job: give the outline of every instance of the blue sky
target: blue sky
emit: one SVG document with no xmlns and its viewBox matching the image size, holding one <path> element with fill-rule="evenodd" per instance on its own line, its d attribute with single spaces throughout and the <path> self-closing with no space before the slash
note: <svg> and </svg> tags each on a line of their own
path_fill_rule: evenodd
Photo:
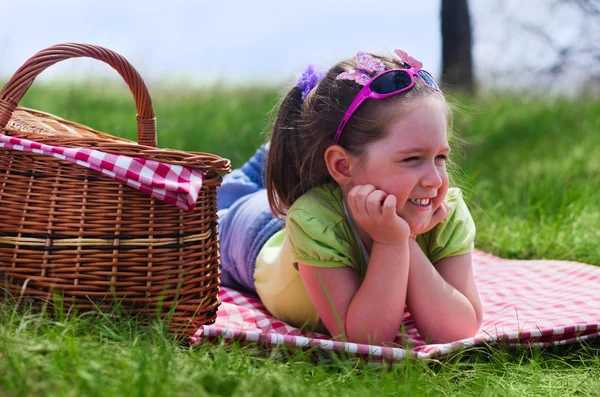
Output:
<svg viewBox="0 0 600 397">
<path fill-rule="evenodd" d="M 305 0 L 298 2 L 280 0 L 230 1 L 180 0 L 157 1 L 127 0 L 1 0 L 0 15 L 8 19 L 0 25 L 0 78 L 7 78 L 31 55 L 49 45 L 68 41 L 93 43 L 105 46 L 124 55 L 147 81 L 179 81 L 191 84 L 246 81 L 268 81 L 276 84 L 294 78 L 306 64 L 313 63 L 326 68 L 342 58 L 351 56 L 358 50 L 380 52 L 401 48 L 424 63 L 425 67 L 436 77 L 440 73 L 441 41 L 439 26 L 440 0 L 405 1 L 325 0 Z M 470 4 L 475 30 L 475 67 L 478 78 L 485 81 L 502 72 L 506 64 L 519 69 L 518 63 L 506 61 L 517 58 L 522 65 L 527 58 L 538 64 L 551 61 L 552 55 L 545 44 L 533 41 L 525 33 L 510 37 L 513 28 L 497 15 L 505 13 L 513 15 L 520 20 L 544 20 L 552 27 L 551 34 L 562 40 L 571 40 L 578 23 L 574 16 L 561 11 L 558 25 L 540 5 L 546 0 L 471 0 Z M 58 76 L 83 77 L 99 75 L 116 76 L 109 68 L 92 61 L 76 60 L 54 66 L 39 78 L 46 79 Z M 16 22 L 11 26 L 11 14 Z"/>
<path fill-rule="evenodd" d="M 258 79 L 265 80 L 284 80 L 310 62 L 326 66 L 361 49 L 365 51 L 387 51 L 400 46 L 425 63 L 434 74 L 439 70 L 440 46 L 438 20 L 438 1 L 406 2 L 395 1 L 381 2 L 379 7 L 367 7 L 365 1 L 328 2 L 321 0 L 305 0 L 292 7 L 292 2 L 267 0 L 257 1 L 226 1 L 218 2 L 173 0 L 166 2 L 118 1 L 54 1 L 4 0 L 0 8 L 0 15 L 20 15 L 19 10 L 30 9 L 26 25 L 21 22 L 18 29 L 12 29 L 5 23 L 0 26 L 0 53 L 2 57 L 0 76 L 6 76 L 37 50 L 53 44 L 68 41 L 87 42 L 102 45 L 121 53 L 145 76 L 156 78 L 184 76 L 199 81 L 219 79 L 232 80 Z M 62 66 L 59 68 L 84 74 L 90 69 L 102 70 L 86 63 L 79 66 Z M 58 69 L 53 75 L 62 74 Z M 400 18 L 403 13 L 409 18 Z"/>
</svg>

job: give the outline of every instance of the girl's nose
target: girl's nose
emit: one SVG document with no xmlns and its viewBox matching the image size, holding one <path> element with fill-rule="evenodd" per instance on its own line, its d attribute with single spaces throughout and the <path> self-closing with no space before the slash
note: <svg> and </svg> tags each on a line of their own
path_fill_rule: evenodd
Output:
<svg viewBox="0 0 600 397">
<path fill-rule="evenodd" d="M 421 179 L 421 183 L 423 187 L 434 188 L 439 188 L 442 184 L 443 180 L 442 179 L 441 171 L 434 163 L 430 163 L 427 167 L 424 174 Z"/>
</svg>

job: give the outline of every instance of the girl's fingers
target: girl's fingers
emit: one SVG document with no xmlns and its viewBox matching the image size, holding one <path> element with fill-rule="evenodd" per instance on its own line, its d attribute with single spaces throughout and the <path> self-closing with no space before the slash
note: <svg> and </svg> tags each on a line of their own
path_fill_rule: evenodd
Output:
<svg viewBox="0 0 600 397">
<path fill-rule="evenodd" d="M 355 186 L 349 191 L 347 199 L 349 207 L 353 210 L 357 210 L 358 197 L 359 191 L 360 190 L 362 186 L 358 185 L 356 186 Z"/>
<path fill-rule="evenodd" d="M 396 216 L 396 208 L 397 200 L 395 195 L 390 194 L 386 197 L 382 207 L 382 214 L 386 217 L 391 217 Z"/>
<path fill-rule="evenodd" d="M 358 211 L 361 212 L 367 212 L 367 199 L 370 193 L 372 193 L 375 189 L 376 188 L 372 185 L 363 185 L 357 190 L 356 199 L 356 206 Z"/>
<path fill-rule="evenodd" d="M 382 212 L 382 201 L 386 198 L 387 194 L 383 191 L 379 190 L 375 190 L 371 192 L 367 198 L 367 211 L 369 215 L 380 215 Z"/>
<path fill-rule="evenodd" d="M 347 200 L 349 208 L 354 216 L 358 216 L 362 212 L 366 211 L 365 201 L 368 194 L 375 188 L 371 185 L 356 185 L 349 191 Z"/>
<path fill-rule="evenodd" d="M 443 217 L 444 219 L 447 215 L 449 211 L 449 207 L 447 203 L 444 201 L 442 204 L 443 213 Z"/>
<path fill-rule="evenodd" d="M 447 203 L 443 200 L 442 204 L 434 214 L 434 220 L 438 223 L 444 220 L 446 217 L 448 213 L 448 207 Z"/>
</svg>

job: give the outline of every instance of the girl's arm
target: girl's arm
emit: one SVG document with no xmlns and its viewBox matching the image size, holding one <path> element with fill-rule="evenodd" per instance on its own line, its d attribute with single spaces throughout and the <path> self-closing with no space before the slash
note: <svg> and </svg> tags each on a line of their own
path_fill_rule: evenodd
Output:
<svg viewBox="0 0 600 397">
<path fill-rule="evenodd" d="M 357 185 L 348 193 L 347 200 L 350 211 L 354 219 L 368 234 L 373 241 L 370 259 L 363 282 L 355 270 L 348 268 L 320 268 L 299 264 L 299 270 L 308 293 L 322 321 L 333 336 L 341 336 L 352 342 L 372 344 L 384 344 L 393 342 L 399 328 L 404 310 L 409 272 L 409 225 L 396 214 L 396 197 L 377 189 L 372 185 Z"/>
<path fill-rule="evenodd" d="M 444 343 L 474 336 L 480 327 L 482 319 L 482 308 L 472 272 L 471 253 L 445 258 L 433 265 L 429 260 L 415 241 L 411 240 L 409 244 L 410 248 L 410 268 L 407 295 L 407 303 L 410 309 L 411 315 L 420 334 L 427 342 Z"/>
<path fill-rule="evenodd" d="M 322 321 L 333 336 L 340 336 L 350 342 L 381 345 L 393 342 L 399 329 L 404 310 L 409 272 L 409 254 L 408 237 L 403 243 L 389 244 L 373 243 L 370 261 L 363 281 L 355 270 L 347 267 L 339 268 L 321 268 L 299 263 L 299 270 L 308 293 Z"/>
</svg>

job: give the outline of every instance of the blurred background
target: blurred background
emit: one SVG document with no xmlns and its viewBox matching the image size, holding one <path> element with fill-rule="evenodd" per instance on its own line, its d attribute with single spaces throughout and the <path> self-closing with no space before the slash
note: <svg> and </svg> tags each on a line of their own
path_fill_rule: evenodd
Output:
<svg viewBox="0 0 600 397">
<path fill-rule="evenodd" d="M 243 1 L 239 0 L 209 1 L 99 0 L 1 0 L 0 13 L 6 20 L 0 26 L 0 79 L 5 80 L 29 57 L 42 48 L 61 42 L 84 42 L 106 46 L 124 55 L 139 71 L 149 85 L 164 83 L 200 86 L 211 84 L 267 83 L 275 85 L 292 80 L 306 64 L 313 63 L 325 68 L 342 58 L 353 56 L 356 50 L 386 52 L 400 47 L 422 62 L 434 76 L 444 75 L 446 85 L 469 91 L 494 89 L 575 94 L 600 91 L 600 0 L 424 0 L 420 1 L 306 0 L 299 2 L 272 0 Z M 59 64 L 41 75 L 42 80 L 65 77 L 71 80 L 92 75 L 118 79 L 109 68 L 92 61 L 78 60 Z"/>
</svg>

